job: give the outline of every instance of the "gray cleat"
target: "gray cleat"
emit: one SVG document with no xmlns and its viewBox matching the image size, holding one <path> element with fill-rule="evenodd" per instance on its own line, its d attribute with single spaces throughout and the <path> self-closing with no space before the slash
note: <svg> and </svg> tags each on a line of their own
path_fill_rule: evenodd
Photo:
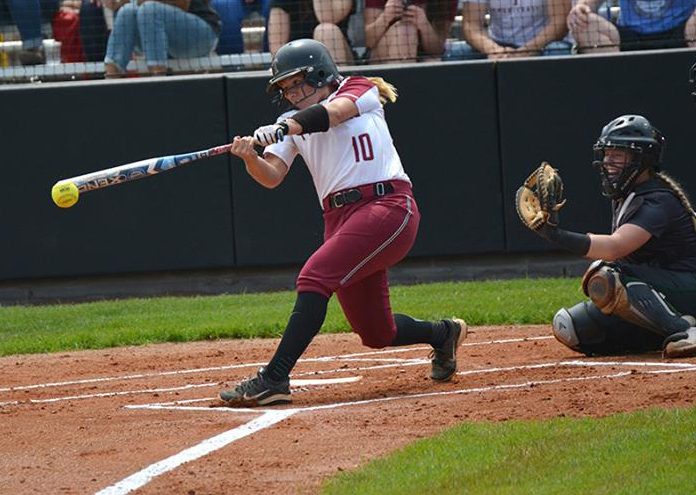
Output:
<svg viewBox="0 0 696 495">
<path fill-rule="evenodd" d="M 443 320 L 449 331 L 448 336 L 440 347 L 434 348 L 431 354 L 431 366 L 432 364 L 431 378 L 436 381 L 447 381 L 455 374 L 457 367 L 457 363 L 456 358 L 457 354 L 457 350 L 462 339 L 466 337 L 468 329 L 466 322 L 462 319 L 455 318 Z"/>
<path fill-rule="evenodd" d="M 264 376 L 264 368 L 261 368 L 255 376 L 242 381 L 233 389 L 225 390 L 221 391 L 219 395 L 221 399 L 231 405 L 250 406 L 256 405 L 260 406 L 291 403 L 291 394 L 289 384 L 289 379 L 284 381 L 276 382 Z"/>
<path fill-rule="evenodd" d="M 671 335 L 665 339 L 665 343 L 663 353 L 663 357 L 668 358 L 680 358 L 696 356 L 696 327 L 691 327 L 685 331 L 676 333 Z"/>
</svg>

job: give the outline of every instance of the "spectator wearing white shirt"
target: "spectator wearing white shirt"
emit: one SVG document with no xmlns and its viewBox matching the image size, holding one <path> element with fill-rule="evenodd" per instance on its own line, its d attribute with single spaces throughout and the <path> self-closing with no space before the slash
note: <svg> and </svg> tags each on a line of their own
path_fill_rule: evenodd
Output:
<svg viewBox="0 0 696 495">
<path fill-rule="evenodd" d="M 569 53 L 570 45 L 564 38 L 568 32 L 565 19 L 571 8 L 571 0 L 468 0 L 463 3 L 462 11 L 463 21 L 462 28 L 463 36 L 467 43 L 480 54 L 490 59 L 501 59 L 536 56 L 541 54 Z M 490 20 L 488 27 L 485 26 L 485 17 L 488 13 Z"/>
</svg>

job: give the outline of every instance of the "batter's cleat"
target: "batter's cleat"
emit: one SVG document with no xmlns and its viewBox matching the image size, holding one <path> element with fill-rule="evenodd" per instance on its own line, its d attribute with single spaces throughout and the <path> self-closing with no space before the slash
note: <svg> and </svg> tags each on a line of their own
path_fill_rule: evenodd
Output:
<svg viewBox="0 0 696 495">
<path fill-rule="evenodd" d="M 696 327 L 691 327 L 685 331 L 673 334 L 666 338 L 663 352 L 663 357 L 668 358 L 680 358 L 696 356 Z"/>
<path fill-rule="evenodd" d="M 454 318 L 443 320 L 449 331 L 447 337 L 441 346 L 433 348 L 431 355 L 431 366 L 432 364 L 431 378 L 436 381 L 449 381 L 456 371 L 457 367 L 457 350 L 462 339 L 466 337 L 468 329 L 466 322 L 461 319 Z"/>
<path fill-rule="evenodd" d="M 233 389 L 225 390 L 221 391 L 219 395 L 221 399 L 231 405 L 248 406 L 264 406 L 289 403 L 291 402 L 291 394 L 288 380 L 276 382 L 264 376 L 264 368 L 260 368 L 256 376 L 247 379 L 241 382 Z"/>
</svg>

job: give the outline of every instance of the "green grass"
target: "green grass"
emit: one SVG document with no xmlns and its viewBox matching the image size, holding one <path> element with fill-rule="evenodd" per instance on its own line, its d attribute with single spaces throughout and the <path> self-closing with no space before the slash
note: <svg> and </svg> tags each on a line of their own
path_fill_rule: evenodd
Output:
<svg viewBox="0 0 696 495">
<path fill-rule="evenodd" d="M 135 299 L 78 304 L 43 306 L 14 306 L 0 307 L 0 355 L 5 355 L 102 348 L 160 342 L 178 342 L 227 338 L 273 337 L 281 335 L 294 303 L 295 293 L 285 292 L 204 297 Z M 579 288 L 579 279 L 523 279 L 503 281 L 444 283 L 392 287 L 392 306 L 395 311 L 426 319 L 461 316 L 473 325 L 548 323 L 558 308 L 575 303 L 583 298 Z M 349 328 L 334 298 L 330 305 L 323 332 L 346 332 Z"/>
<path fill-rule="evenodd" d="M 449 494 L 528 495 L 693 494 L 696 464 L 696 409 L 667 411 L 651 411 L 599 419 L 558 419 L 542 422 L 466 423 L 437 437 L 413 444 L 396 454 L 330 480 L 324 487 L 324 494 Z M 205 297 L 136 299 L 80 304 L 0 307 L 0 355 L 90 349 L 161 342 L 176 342 L 230 338 L 268 337 L 281 335 L 294 303 L 294 292 Z M 522 279 L 505 281 L 446 283 L 392 287 L 392 308 L 425 319 L 462 316 L 472 325 L 548 323 L 557 309 L 583 300 L 578 279 Z M 323 332 L 344 332 L 350 330 L 337 304 L 332 299 Z"/>
<path fill-rule="evenodd" d="M 571 495 L 575 494 L 618 495 L 692 494 L 696 492 L 696 408 L 684 410 L 655 410 L 616 415 L 600 419 L 555 419 L 543 422 L 511 421 L 500 423 L 465 423 L 436 437 L 415 443 L 387 458 L 373 462 L 358 471 L 343 473 L 332 479 L 323 488 L 323 495 L 413 494 L 530 495 L 546 494 Z"/>
</svg>

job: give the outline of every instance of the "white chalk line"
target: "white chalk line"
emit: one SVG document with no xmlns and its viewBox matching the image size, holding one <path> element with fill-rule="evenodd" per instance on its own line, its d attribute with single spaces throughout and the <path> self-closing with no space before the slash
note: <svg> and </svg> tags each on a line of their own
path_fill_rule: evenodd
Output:
<svg viewBox="0 0 696 495">
<path fill-rule="evenodd" d="M 43 388 L 90 384 L 124 380 L 132 380 L 157 377 L 220 371 L 253 367 L 253 369 L 268 363 L 260 362 L 190 369 L 114 376 L 45 383 L 7 387 L 0 387 L 0 392 L 8 392 Z M 302 358 L 297 362 L 330 362 L 340 360 L 349 360 L 360 357 L 411 352 L 424 350 L 431 351 L 430 346 L 413 347 L 364 352 L 314 358 Z M 553 339 L 550 335 L 541 337 L 532 337 L 474 342 L 461 344 L 465 346 L 491 345 L 503 343 L 514 343 L 535 340 Z"/>
<path fill-rule="evenodd" d="M 185 411 L 239 413 L 259 412 L 264 414 L 261 418 L 207 440 L 176 455 L 154 464 L 101 491 L 96 495 L 124 495 L 147 484 L 155 477 L 172 470 L 185 463 L 197 459 L 229 444 L 237 439 L 268 427 L 298 412 L 316 411 L 399 400 L 410 400 L 422 398 L 509 390 L 553 384 L 616 378 L 633 375 L 635 371 L 624 371 L 605 375 L 529 381 L 515 384 L 503 384 L 491 386 L 470 388 L 451 391 L 444 391 L 405 395 L 296 408 L 263 410 L 244 408 L 214 408 L 208 407 L 159 404 L 127 405 L 126 409 L 163 409 Z M 556 366 L 594 367 L 596 362 L 573 361 L 544 363 L 486 370 L 472 370 L 476 372 L 490 372 L 503 370 L 528 369 Z M 269 417 L 272 413 L 284 413 L 284 416 L 275 416 L 261 426 L 244 433 L 238 433 L 240 429 Z M 653 370 L 640 373 L 656 373 L 662 371 L 679 372 L 696 371 L 696 366 L 686 367 L 680 366 L 667 370 Z M 629 364 L 635 366 L 662 366 L 667 363 L 651 363 L 641 362 Z M 605 366 L 626 366 L 620 362 L 601 362 Z M 315 383 L 317 379 L 309 381 Z"/>
<path fill-rule="evenodd" d="M 633 370 L 604 375 L 529 381 L 513 384 L 504 384 L 455 390 L 404 395 L 297 408 L 279 409 L 218 408 L 187 406 L 172 406 L 161 404 L 127 405 L 126 409 L 134 409 L 194 411 L 233 413 L 248 413 L 252 411 L 262 413 L 261 417 L 237 428 L 211 438 L 166 459 L 152 465 L 97 493 L 96 495 L 124 495 L 145 485 L 155 477 L 172 470 L 185 463 L 199 458 L 223 447 L 238 439 L 275 424 L 297 413 L 325 410 L 401 400 L 409 400 L 440 396 L 446 396 L 510 390 L 535 387 L 553 384 L 618 378 L 633 375 Z M 680 372 L 696 370 L 696 366 L 669 370 L 653 370 L 646 373 L 656 373 L 662 371 Z M 574 366 L 583 366 L 582 362 L 568 362 Z M 545 363 L 536 367 L 551 365 L 558 363 Z"/>
<path fill-rule="evenodd" d="M 295 409 L 266 411 L 263 415 L 245 424 L 205 440 L 172 456 L 151 465 L 96 493 L 96 495 L 125 495 L 147 484 L 157 476 L 173 470 L 185 463 L 193 461 L 222 448 L 237 440 L 278 423 L 295 414 Z"/>
<path fill-rule="evenodd" d="M 522 365 L 507 367 L 498 367 L 458 372 L 457 375 L 464 376 L 468 375 L 536 369 L 555 367 L 581 367 L 592 368 L 597 363 L 576 361 L 558 361 L 528 365 Z M 136 405 L 125 405 L 126 409 L 138 409 L 151 408 L 162 409 L 201 410 L 214 411 L 218 408 L 179 406 L 183 404 L 188 404 L 198 402 L 204 402 L 217 401 L 217 397 L 201 398 Z M 635 372 L 631 371 L 622 372 L 622 376 L 636 374 L 652 374 L 675 373 L 696 371 L 696 364 L 686 365 L 680 363 L 671 363 L 679 366 L 675 369 L 655 370 Z M 659 367 L 669 363 L 649 362 L 631 362 L 626 364 L 630 366 Z M 624 364 L 620 362 L 601 362 L 602 365 L 620 366 Z M 248 411 L 248 408 L 226 408 L 227 411 Z M 562 381 L 566 380 L 573 381 L 578 377 L 558 379 Z M 303 391 L 293 389 L 294 394 Z M 595 378 L 585 376 L 579 379 Z M 497 387 L 492 386 L 491 391 Z M 254 408 L 253 410 L 264 410 Z M 474 390 L 483 390 L 479 388 Z"/>
<path fill-rule="evenodd" d="M 252 410 L 264 413 L 261 417 L 237 428 L 211 438 L 168 458 L 151 465 L 111 486 L 100 491 L 95 495 L 125 495 L 147 484 L 155 477 L 170 471 L 187 462 L 197 459 L 229 444 L 236 440 L 279 422 L 299 412 L 315 411 L 370 404 L 382 402 L 461 394 L 480 393 L 492 391 L 517 389 L 556 383 L 586 380 L 606 379 L 630 375 L 632 372 L 622 372 L 609 375 L 590 377 L 581 377 L 550 380 L 531 381 L 517 384 L 510 384 L 464 389 L 453 391 L 423 393 L 347 402 L 307 407 L 276 410 Z M 143 405 L 127 405 L 127 409 L 169 410 L 218 412 L 229 413 L 250 412 L 250 409 L 216 408 L 184 406 L 172 406 L 149 404 Z M 273 412 L 279 415 L 269 417 Z M 242 433 L 239 429 L 246 429 Z M 266 420 L 262 425 L 258 424 Z M 253 423 L 256 427 L 252 428 Z"/>
<path fill-rule="evenodd" d="M 524 365 L 478 369 L 457 372 L 457 375 L 462 376 L 487 373 L 515 371 L 525 369 L 536 369 L 554 367 L 599 367 L 603 366 L 620 367 L 650 367 L 681 368 L 689 371 L 696 368 L 696 364 L 690 363 L 642 362 L 600 361 L 590 361 L 572 360 L 570 361 L 560 361 L 528 365 Z M 672 370 L 664 370 L 672 372 Z"/>
<path fill-rule="evenodd" d="M 24 404 L 35 404 L 87 399 L 102 398 L 127 395 L 137 395 L 155 393 L 173 393 L 193 388 L 214 387 L 219 386 L 218 382 L 212 383 L 204 383 L 154 389 L 144 389 L 65 396 L 46 399 L 33 399 L 13 400 L 0 402 L 0 407 Z M 515 366 L 504 368 L 489 368 L 482 370 L 475 370 L 461 371 L 456 374 L 464 376 L 476 374 L 523 369 L 545 368 L 553 366 L 644 366 L 677 367 L 691 368 L 694 364 L 686 363 L 639 361 L 589 361 L 573 360 L 531 365 L 520 367 Z M 386 361 L 391 364 L 346 368 L 342 368 L 294 373 L 292 377 L 309 376 L 314 376 L 339 373 L 360 372 L 389 368 L 426 365 L 431 362 L 426 359 L 398 359 L 392 358 L 377 361 Z M 257 362 L 250 365 L 245 364 L 187 370 L 152 373 L 147 376 L 156 376 L 206 371 L 231 368 L 240 368 L 248 366 L 258 366 Z M 323 358 L 309 358 L 301 361 L 310 361 L 343 360 L 345 356 L 355 356 L 356 354 L 351 355 L 322 357 Z M 360 354 L 382 354 L 392 352 L 405 352 L 410 349 L 392 349 L 394 350 L 372 351 Z M 131 379 L 139 375 L 129 375 L 124 379 Z M 119 380 L 117 376 L 110 379 L 110 381 Z M 108 379 L 95 379 L 100 382 Z M 368 358 L 365 362 L 372 362 Z M 61 382 L 65 385 L 70 382 Z M 411 351 L 417 349 L 411 347 Z M 515 339 L 517 341 L 526 339 Z M 29 386 L 35 388 L 40 386 Z"/>
<path fill-rule="evenodd" d="M 431 392 L 361 400 L 297 408 L 283 409 L 281 410 L 292 410 L 296 412 L 303 412 L 337 408 L 349 406 L 360 405 L 398 400 L 417 399 L 427 397 L 456 395 L 515 389 L 568 382 L 586 381 L 618 378 L 635 375 L 690 372 L 696 371 L 696 365 L 688 368 L 642 371 L 638 372 L 630 371 L 623 371 L 611 374 L 562 378 L 547 380 L 537 380 L 511 384 L 502 384 L 483 387 L 478 387 L 447 391 Z M 254 411 L 265 412 L 279 409 L 233 408 L 224 408 L 198 407 L 169 405 L 174 403 L 158 403 L 154 404 L 126 405 L 126 409 L 157 409 L 180 410 L 191 410 L 213 412 L 245 412 Z M 214 397 L 207 400 L 214 400 Z"/>
<path fill-rule="evenodd" d="M 68 396 L 57 397 L 42 399 L 30 399 L 0 402 L 0 407 L 9 405 L 30 404 L 50 403 L 73 400 L 80 400 L 96 398 L 104 398 L 118 396 L 157 393 L 172 393 L 191 389 L 215 386 L 219 386 L 219 383 L 204 383 L 202 384 L 192 384 L 175 387 L 159 388 L 98 393 Z M 292 380 L 291 385 L 299 386 L 337 384 L 357 382 L 363 377 L 357 376 L 350 377 L 329 379 L 318 379 Z"/>
</svg>

